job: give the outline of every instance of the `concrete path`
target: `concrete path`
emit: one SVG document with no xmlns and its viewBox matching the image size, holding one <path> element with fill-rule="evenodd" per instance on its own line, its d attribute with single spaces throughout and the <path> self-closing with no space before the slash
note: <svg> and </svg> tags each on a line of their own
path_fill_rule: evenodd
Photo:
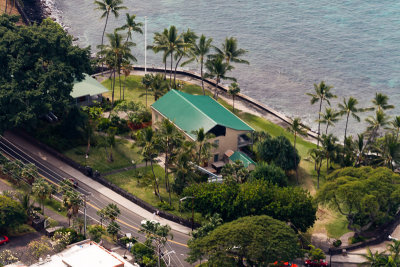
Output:
<svg viewBox="0 0 400 267">
<path fill-rule="evenodd" d="M 117 204 L 126 208 L 132 212 L 140 215 L 143 219 L 150 220 L 154 219 L 154 214 L 144 209 L 118 194 L 113 191 L 90 178 L 84 175 L 80 172 L 67 164 L 57 159 L 50 154 L 38 147 L 30 143 L 24 139 L 18 136 L 14 135 L 9 132 L 7 132 L 3 135 L 9 140 L 35 155 L 74 178 L 78 180 L 80 184 L 84 184 L 99 193 L 106 196 Z M 165 219 L 157 216 L 157 220 L 162 224 L 171 226 L 171 229 L 184 234 L 189 234 L 191 230 L 188 228 L 179 224 Z"/>
</svg>

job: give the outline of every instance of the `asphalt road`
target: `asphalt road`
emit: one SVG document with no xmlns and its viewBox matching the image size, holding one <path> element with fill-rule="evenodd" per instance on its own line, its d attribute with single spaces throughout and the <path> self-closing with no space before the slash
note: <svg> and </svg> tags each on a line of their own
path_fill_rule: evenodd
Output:
<svg viewBox="0 0 400 267">
<path fill-rule="evenodd" d="M 54 166 L 38 157 L 21 147 L 12 143 L 3 137 L 0 137 L 0 152 L 4 153 L 13 158 L 18 159 L 25 163 L 32 163 L 36 165 L 40 174 L 53 184 L 58 184 L 64 179 L 69 177 L 67 174 Z M 172 263 L 170 266 L 192 266 L 184 261 L 188 254 L 187 242 L 190 237 L 189 236 L 176 231 L 171 231 L 173 238 L 167 242 L 164 253 L 170 255 L 165 258 Z M 99 221 L 99 217 L 96 213 L 96 211 L 104 207 L 110 203 L 114 203 L 111 199 L 88 186 L 84 184 L 80 183 L 77 189 L 79 192 L 86 196 L 87 202 L 87 210 L 88 219 L 95 221 Z M 139 241 L 143 242 L 145 238 L 143 234 L 138 232 L 141 222 L 144 218 L 137 214 L 132 212 L 124 207 L 118 205 L 121 211 L 118 222 L 120 224 L 122 233 L 129 233 L 138 238 Z M 157 215 L 153 218 L 157 221 Z M 79 209 L 83 212 L 83 208 Z"/>
</svg>

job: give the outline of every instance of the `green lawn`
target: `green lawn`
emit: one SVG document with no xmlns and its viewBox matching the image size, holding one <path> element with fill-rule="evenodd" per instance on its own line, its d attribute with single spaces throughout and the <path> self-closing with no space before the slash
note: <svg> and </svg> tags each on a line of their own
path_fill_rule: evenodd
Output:
<svg viewBox="0 0 400 267">
<path fill-rule="evenodd" d="M 90 166 L 95 170 L 97 170 L 101 173 L 108 172 L 116 169 L 120 169 L 126 167 L 132 166 L 132 159 L 136 163 L 140 163 L 142 160 L 142 158 L 138 152 L 140 148 L 134 147 L 132 149 L 132 144 L 125 140 L 121 139 L 116 140 L 116 145 L 113 150 L 113 157 L 114 161 L 110 163 L 107 159 L 107 155 L 104 147 L 95 146 L 91 146 L 89 158 L 86 160 L 85 155 L 87 147 L 83 146 L 76 147 L 64 152 L 63 154 L 84 166 L 86 165 Z M 109 153 L 109 148 L 107 150 Z"/>
<path fill-rule="evenodd" d="M 147 167 L 145 167 L 105 176 L 105 178 L 114 184 L 127 191 L 157 208 L 160 203 L 159 198 L 154 194 L 153 179 L 150 165 Z M 158 179 L 159 183 L 159 190 L 163 200 L 168 203 L 168 194 L 165 188 L 164 169 L 157 165 L 154 165 L 154 170 L 155 174 Z M 167 211 L 173 214 L 187 219 L 191 218 L 191 211 L 179 212 L 179 198 L 176 194 L 172 193 L 171 198 L 172 205 L 174 209 Z M 203 220 L 203 219 L 200 213 L 195 213 L 195 221 L 199 222 Z M 138 179 L 138 173 L 141 173 L 142 178 Z M 171 180 L 172 183 L 172 175 L 168 175 Z"/>
</svg>

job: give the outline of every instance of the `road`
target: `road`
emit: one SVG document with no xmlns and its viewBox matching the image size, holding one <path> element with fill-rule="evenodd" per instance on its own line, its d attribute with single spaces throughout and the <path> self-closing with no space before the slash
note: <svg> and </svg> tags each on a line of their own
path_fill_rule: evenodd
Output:
<svg viewBox="0 0 400 267">
<path fill-rule="evenodd" d="M 11 142 L 4 137 L 0 137 L 0 152 L 1 152 L 13 158 L 18 159 L 25 163 L 32 163 L 37 167 L 40 174 L 50 182 L 56 185 L 60 183 L 64 179 L 70 177 L 68 174 L 32 153 L 25 148 L 19 146 Z M 169 259 L 171 262 L 171 266 L 192 266 L 184 261 L 188 254 L 187 242 L 190 237 L 188 235 L 172 230 L 171 232 L 173 236 L 172 240 L 168 241 L 165 247 L 165 253 L 170 254 Z M 87 202 L 87 214 L 90 219 L 98 222 L 99 217 L 96 213 L 96 211 L 104 207 L 110 203 L 116 203 L 106 196 L 100 193 L 87 185 L 80 182 L 77 190 L 82 194 L 86 196 Z M 118 222 L 120 224 L 122 233 L 130 233 L 139 239 L 142 243 L 145 239 L 143 234 L 138 232 L 140 225 L 140 223 L 144 218 L 122 206 L 118 205 L 121 211 Z M 156 221 L 158 216 L 153 216 Z M 167 253 L 172 251 L 176 253 Z"/>
</svg>

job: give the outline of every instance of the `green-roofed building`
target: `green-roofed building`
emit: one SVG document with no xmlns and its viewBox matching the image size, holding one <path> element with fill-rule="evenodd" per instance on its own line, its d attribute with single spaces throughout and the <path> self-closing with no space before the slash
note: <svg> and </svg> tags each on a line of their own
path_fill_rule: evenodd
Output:
<svg viewBox="0 0 400 267">
<path fill-rule="evenodd" d="M 208 96 L 198 95 L 192 95 L 172 89 L 157 101 L 151 105 L 152 113 L 153 125 L 165 118 L 171 121 L 185 134 L 188 139 L 195 140 L 195 136 L 192 132 L 204 127 L 205 132 L 214 134 L 216 136 L 212 141 L 218 144 L 218 148 L 213 151 L 213 157 L 211 162 L 217 162 L 223 160 L 225 152 L 229 150 L 237 151 L 242 147 L 252 144 L 251 133 L 255 130 L 247 124 L 212 98 Z"/>
<path fill-rule="evenodd" d="M 231 155 L 229 157 L 229 161 L 232 162 L 240 161 L 243 163 L 244 167 L 248 168 L 250 170 L 254 170 L 256 165 L 256 164 L 249 156 L 244 153 L 240 151 L 236 151 Z"/>
<path fill-rule="evenodd" d="M 102 94 L 108 92 L 108 89 L 95 79 L 88 74 L 84 74 L 84 79 L 81 81 L 75 81 L 74 83 L 72 92 L 69 94 L 74 98 L 76 105 L 91 105 L 94 101 L 101 102 L 102 98 Z"/>
</svg>

